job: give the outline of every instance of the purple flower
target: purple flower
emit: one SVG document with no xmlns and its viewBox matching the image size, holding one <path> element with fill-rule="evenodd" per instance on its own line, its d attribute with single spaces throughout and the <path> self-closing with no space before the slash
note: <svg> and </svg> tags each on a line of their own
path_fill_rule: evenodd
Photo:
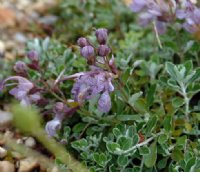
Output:
<svg viewBox="0 0 200 172">
<path fill-rule="evenodd" d="M 141 11 L 146 8 L 148 4 L 148 0 L 134 0 L 130 5 L 131 10 L 134 12 L 136 12 L 136 13 Z"/>
<path fill-rule="evenodd" d="M 112 56 L 112 57 L 109 61 L 109 66 L 111 70 L 114 74 L 117 74 L 118 73 L 117 66 L 116 67 L 114 56 Z"/>
<path fill-rule="evenodd" d="M 99 111 L 104 112 L 108 112 L 111 108 L 111 101 L 110 96 L 108 92 L 109 91 L 105 91 L 105 93 L 104 91 L 102 95 L 101 93 L 101 95 L 98 102 L 98 107 Z"/>
<path fill-rule="evenodd" d="M 193 4 L 189 1 L 186 1 L 184 8 L 185 9 L 178 9 L 176 12 L 176 14 L 177 18 L 181 19 L 185 19 L 185 22 L 183 24 L 183 28 L 189 32 L 192 33 L 196 32 L 200 30 L 200 9 L 198 8 Z"/>
<path fill-rule="evenodd" d="M 19 62 L 16 62 L 13 68 L 15 72 L 19 74 L 23 74 L 26 75 L 27 71 L 27 67 L 25 63 L 21 61 L 17 61 Z"/>
<path fill-rule="evenodd" d="M 87 39 L 83 37 L 82 37 L 78 39 L 77 44 L 82 48 L 86 46 L 90 45 Z"/>
<path fill-rule="evenodd" d="M 4 87 L 6 82 L 10 80 L 16 80 L 18 81 L 17 86 L 10 90 L 9 93 L 14 96 L 17 100 L 19 100 L 21 104 L 26 106 L 31 104 L 32 103 L 37 102 L 41 97 L 40 92 L 30 93 L 31 91 L 34 87 L 33 83 L 32 83 L 28 80 L 27 79 L 20 76 L 14 76 L 6 79 L 1 83 L 2 87 L 1 85 L 2 89 Z"/>
<path fill-rule="evenodd" d="M 88 45 L 89 46 L 83 46 L 85 47 L 81 48 L 81 55 L 87 59 L 88 59 L 95 56 L 94 49 L 92 46 Z"/>
<path fill-rule="evenodd" d="M 27 57 L 32 61 L 39 61 L 39 53 L 37 51 L 33 50 L 32 50 L 27 53 Z"/>
<path fill-rule="evenodd" d="M 75 101 L 79 102 L 81 104 L 86 100 L 90 99 L 100 94 L 99 104 L 100 105 L 98 106 L 102 108 L 98 108 L 104 112 L 107 112 L 111 109 L 107 107 L 104 108 L 105 105 L 101 103 L 104 96 L 101 98 L 101 94 L 102 96 L 105 92 L 110 93 L 110 92 L 114 91 L 114 87 L 112 83 L 112 74 L 102 70 L 98 68 L 93 68 L 92 71 L 86 73 L 78 78 L 77 78 L 72 90 L 72 93 L 74 97 Z M 109 94 L 106 96 L 108 99 L 108 102 L 111 100 L 108 98 Z"/>
<path fill-rule="evenodd" d="M 56 135 L 58 130 L 60 130 L 61 126 L 61 120 L 60 120 L 56 118 L 55 118 L 52 120 L 47 122 L 46 127 L 45 125 L 45 129 L 48 135 L 52 137 Z"/>
<path fill-rule="evenodd" d="M 67 107 L 64 103 L 60 102 L 57 102 L 55 105 L 53 110 L 54 114 L 54 118 L 46 124 L 45 129 L 48 135 L 51 136 L 51 137 L 56 135 L 58 130 L 62 129 L 61 128 L 61 126 L 63 119 L 67 116 L 73 115 L 73 113 L 78 109 L 76 108 L 71 108 Z"/>
<path fill-rule="evenodd" d="M 139 19 L 139 24 L 144 27 L 146 26 L 151 22 L 155 21 L 156 30 L 157 29 L 159 34 L 161 34 L 165 33 L 166 29 L 167 23 L 173 21 L 175 15 L 175 11 L 177 7 L 177 2 L 173 1 L 167 2 L 163 0 L 157 0 L 159 1 L 153 0 L 134 0 L 130 7 L 131 8 L 133 12 L 141 12 Z"/>
<path fill-rule="evenodd" d="M 106 45 L 100 45 L 98 48 L 98 55 L 103 57 L 108 55 L 110 52 L 110 48 Z"/>
<path fill-rule="evenodd" d="M 107 40 L 108 34 L 108 30 L 104 28 L 99 28 L 101 29 L 97 29 L 95 33 L 97 40 L 99 43 L 100 44 L 105 44 Z"/>
</svg>

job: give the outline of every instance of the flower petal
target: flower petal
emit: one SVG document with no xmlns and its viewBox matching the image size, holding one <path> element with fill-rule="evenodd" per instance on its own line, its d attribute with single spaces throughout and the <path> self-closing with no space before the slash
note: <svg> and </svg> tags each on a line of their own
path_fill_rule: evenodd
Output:
<svg viewBox="0 0 200 172">
<path fill-rule="evenodd" d="M 98 103 L 98 107 L 99 111 L 104 112 L 106 113 L 107 111 L 108 113 L 111 108 L 111 101 L 110 96 L 108 92 L 108 91 L 104 92 L 100 97 Z"/>
</svg>

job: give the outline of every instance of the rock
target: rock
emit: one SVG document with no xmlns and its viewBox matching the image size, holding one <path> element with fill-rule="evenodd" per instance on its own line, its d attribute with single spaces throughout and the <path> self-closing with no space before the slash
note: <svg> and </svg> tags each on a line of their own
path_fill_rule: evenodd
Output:
<svg viewBox="0 0 200 172">
<path fill-rule="evenodd" d="M 46 16 L 45 16 L 39 19 L 39 23 L 47 25 L 53 25 L 57 20 L 59 18 L 53 15 L 48 15 Z"/>
<path fill-rule="evenodd" d="M 26 146 L 31 148 L 35 147 L 36 143 L 35 139 L 31 137 L 29 137 L 25 140 L 25 144 Z"/>
<path fill-rule="evenodd" d="M 14 36 L 14 38 L 17 42 L 22 43 L 26 43 L 27 42 L 27 38 L 26 37 L 23 33 L 19 32 L 17 32 Z"/>
<path fill-rule="evenodd" d="M 49 172 L 59 172 L 59 171 L 58 167 L 53 167 L 51 171 Z"/>
<path fill-rule="evenodd" d="M 14 135 L 14 133 L 9 130 L 6 130 L 5 134 L 3 135 L 6 137 L 12 138 Z"/>
<path fill-rule="evenodd" d="M 23 144 L 23 140 L 21 139 L 17 139 L 16 142 L 18 144 Z"/>
<path fill-rule="evenodd" d="M 2 129 L 6 128 L 11 124 L 12 120 L 12 114 L 8 112 L 0 111 L 0 129 Z"/>
<path fill-rule="evenodd" d="M 1 22 L 0 28 L 12 27 L 15 26 L 16 22 L 15 12 L 11 9 L 7 8 L 4 8 L 0 7 L 0 24 Z"/>
<path fill-rule="evenodd" d="M 0 161 L 0 172 L 15 172 L 15 169 L 14 164 L 10 163 L 12 162 L 6 161 Z"/>
<path fill-rule="evenodd" d="M 0 40 L 0 58 L 3 57 L 4 57 L 5 53 L 5 46 L 4 42 Z"/>
<path fill-rule="evenodd" d="M 7 150 L 2 147 L 0 147 L 0 158 L 5 158 L 7 154 Z"/>
<path fill-rule="evenodd" d="M 27 158 L 22 160 L 20 160 L 19 167 L 19 168 L 18 172 L 25 172 L 34 171 L 34 169 L 36 169 L 40 168 L 40 166 L 37 160 L 32 157 Z"/>
</svg>

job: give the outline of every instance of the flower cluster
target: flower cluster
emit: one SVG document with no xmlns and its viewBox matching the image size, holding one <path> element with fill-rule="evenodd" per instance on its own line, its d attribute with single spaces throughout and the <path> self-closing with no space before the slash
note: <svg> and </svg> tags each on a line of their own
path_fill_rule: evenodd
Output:
<svg viewBox="0 0 200 172">
<path fill-rule="evenodd" d="M 200 29 L 200 8 L 199 8 L 192 3 L 192 2 L 188 0 L 189 1 L 186 1 L 183 8 L 185 9 L 178 9 L 176 12 L 176 14 L 177 18 L 181 19 L 185 19 L 185 23 L 184 21 L 183 26 L 188 32 L 194 33 L 199 31 Z"/>
<path fill-rule="evenodd" d="M 77 42 L 80 47 L 80 52 L 83 57 L 87 59 L 88 64 L 90 64 L 91 71 L 87 72 L 84 73 L 75 79 L 75 83 L 72 90 L 72 93 L 74 97 L 75 101 L 79 102 L 79 104 L 83 104 L 84 101 L 92 98 L 99 95 L 98 104 L 98 109 L 103 112 L 107 112 L 110 110 L 111 106 L 111 101 L 109 93 L 113 91 L 114 91 L 114 87 L 112 83 L 113 75 L 117 73 L 117 69 L 114 62 L 114 57 L 112 57 L 109 61 L 107 56 L 108 56 L 111 51 L 109 47 L 106 45 L 107 41 L 108 33 L 107 29 L 101 28 L 102 29 L 97 29 L 95 34 L 99 45 L 96 49 L 97 54 L 95 54 L 95 49 L 86 38 L 80 37 Z M 103 64 L 103 67 L 98 66 L 99 63 Z M 96 60 L 99 59 L 96 57 L 101 57 L 100 61 Z"/>
<path fill-rule="evenodd" d="M 141 26 L 147 26 L 150 22 L 155 21 L 155 24 L 159 34 L 164 34 L 166 31 L 167 23 L 173 21 L 175 16 L 176 6 L 176 2 L 174 1 L 167 2 L 163 0 L 134 0 L 130 6 L 131 10 L 134 12 L 141 12 L 139 19 L 139 22 Z"/>
<path fill-rule="evenodd" d="M 43 93 L 50 93 L 53 95 L 57 94 L 56 90 L 60 88 L 56 84 L 63 80 L 70 79 L 74 79 L 75 82 L 71 91 L 75 101 L 79 104 L 75 107 L 70 107 L 66 106 L 68 100 L 62 97 L 62 98 L 58 100 L 63 100 L 63 102 L 57 102 L 54 107 L 53 110 L 49 109 L 53 114 L 53 119 L 47 122 L 45 129 L 49 136 L 55 136 L 57 132 L 61 127 L 62 122 L 65 118 L 70 116 L 79 108 L 83 105 L 85 101 L 91 99 L 95 97 L 98 98 L 98 107 L 99 111 L 107 113 L 111 108 L 111 102 L 110 93 L 114 91 L 114 87 L 112 81 L 114 76 L 118 74 L 117 68 L 115 64 L 114 55 L 109 59 L 109 55 L 111 51 L 107 44 L 108 32 L 106 29 L 102 28 L 96 30 L 96 36 L 98 43 L 98 47 L 95 48 L 89 41 L 88 39 L 82 37 L 78 39 L 78 44 L 80 47 L 80 54 L 86 59 L 90 69 L 90 71 L 77 73 L 69 76 L 64 76 L 63 78 L 60 76 L 56 79 L 53 85 L 48 84 L 42 74 L 44 72 L 41 67 L 39 61 L 40 57 L 38 52 L 33 50 L 28 52 L 27 56 L 30 62 L 27 64 L 22 61 L 17 61 L 12 69 L 16 72 L 16 76 L 12 76 L 0 82 L 0 92 L 4 88 L 8 86 L 14 85 L 14 87 L 8 92 L 12 95 L 24 105 L 28 105 L 35 104 L 39 106 L 45 103 L 45 104 L 50 103 Z M 29 69 L 33 70 L 38 73 L 39 78 L 36 83 L 36 81 L 29 81 L 29 75 L 30 77 Z M 16 83 L 7 83 L 12 80 L 19 81 Z M 43 114 L 49 113 L 47 110 Z M 40 84 L 37 84 L 39 80 Z M 59 96 L 56 95 L 57 99 Z M 44 87 L 43 89 L 42 84 Z"/>
<path fill-rule="evenodd" d="M 31 61 L 31 63 L 27 66 L 24 62 L 20 61 L 17 61 L 14 66 L 13 68 L 17 75 L 9 77 L 1 82 L 0 85 L 0 91 L 2 91 L 5 86 L 9 86 L 9 84 L 6 85 L 7 82 L 12 80 L 19 81 L 16 83 L 10 84 L 13 85 L 17 85 L 17 86 L 13 88 L 8 92 L 12 95 L 18 100 L 19 100 L 21 104 L 27 106 L 27 105 L 31 105 L 33 103 L 37 103 L 40 99 L 41 101 L 41 94 L 38 88 L 30 81 L 26 78 L 28 75 L 28 66 L 31 65 L 36 67 L 32 69 L 40 68 L 39 67 L 39 56 L 36 51 L 31 51 L 32 55 L 33 56 L 30 56 L 30 52 L 28 53 L 28 57 Z M 36 56 L 37 54 L 37 58 L 36 60 Z M 35 57 L 33 58 L 30 57 Z"/>
<path fill-rule="evenodd" d="M 176 18 L 180 19 L 184 19 L 185 21 L 183 24 L 183 28 L 192 33 L 196 32 L 200 29 L 199 24 L 200 26 L 200 9 L 193 4 L 190 0 L 185 0 L 181 1 L 175 0 L 171 0 L 167 1 L 163 0 L 133 0 L 130 6 L 131 10 L 136 13 L 140 12 L 139 20 L 139 24 L 142 26 L 146 26 L 151 22 L 155 22 L 155 25 L 157 30 L 159 34 L 163 34 L 166 32 L 166 28 L 168 24 L 168 23 L 173 22 L 177 19 Z"/>
</svg>

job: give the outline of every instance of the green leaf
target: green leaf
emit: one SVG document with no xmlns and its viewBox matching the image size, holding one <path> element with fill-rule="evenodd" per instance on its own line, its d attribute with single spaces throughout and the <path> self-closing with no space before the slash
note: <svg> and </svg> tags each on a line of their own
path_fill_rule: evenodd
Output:
<svg viewBox="0 0 200 172">
<path fill-rule="evenodd" d="M 82 132 L 86 125 L 85 123 L 79 123 L 75 125 L 72 130 L 74 133 L 78 133 Z"/>
<path fill-rule="evenodd" d="M 198 79 L 200 79 L 200 68 L 198 68 L 194 71 L 196 71 L 194 75 L 193 75 L 191 79 L 190 77 L 190 81 L 189 79 L 188 83 L 192 83 Z"/>
<path fill-rule="evenodd" d="M 114 153 L 121 150 L 120 147 L 120 145 L 116 143 L 112 142 L 107 142 L 106 146 L 108 151 L 112 153 Z"/>
<path fill-rule="evenodd" d="M 166 62 L 166 69 L 169 75 L 175 80 L 177 80 L 177 74 L 176 76 L 177 70 L 177 68 L 175 71 L 175 67 L 176 67 L 173 63 L 169 62 Z"/>
<path fill-rule="evenodd" d="M 159 144 L 163 144 L 168 140 L 168 136 L 165 134 L 163 134 L 159 136 L 158 140 Z"/>
<path fill-rule="evenodd" d="M 78 150 L 83 150 L 87 149 L 88 144 L 89 145 L 86 139 L 82 139 L 72 142 L 72 147 Z"/>
<path fill-rule="evenodd" d="M 180 88 L 176 81 L 173 79 L 169 79 L 167 82 L 168 85 L 172 88 L 176 90 L 180 90 Z"/>
<path fill-rule="evenodd" d="M 195 168 L 196 162 L 196 158 L 192 157 L 191 160 L 190 158 L 186 164 L 185 171 L 188 172 L 196 172 Z"/>
<path fill-rule="evenodd" d="M 159 169 L 164 169 L 165 168 L 167 164 L 168 158 L 163 158 L 165 159 L 161 159 L 158 163 L 157 165 Z"/>
<path fill-rule="evenodd" d="M 138 134 L 135 134 L 133 137 L 133 141 L 132 145 L 134 146 L 134 145 L 138 144 L 139 140 L 140 140 Z"/>
<path fill-rule="evenodd" d="M 184 155 L 183 152 L 178 149 L 174 149 L 171 155 L 171 156 L 173 160 L 178 162 L 179 161 L 184 159 Z"/>
<path fill-rule="evenodd" d="M 143 93 L 141 92 L 139 92 L 134 94 L 129 98 L 128 102 L 133 106 L 135 105 L 135 103 L 139 98 L 140 97 L 141 97 Z"/>
<path fill-rule="evenodd" d="M 142 122 L 143 121 L 141 117 L 139 115 L 133 114 L 131 115 L 117 115 L 116 118 L 121 121 L 131 121 Z"/>
<path fill-rule="evenodd" d="M 185 62 L 184 65 L 186 69 L 186 75 L 185 73 L 186 77 L 193 69 L 193 64 L 192 60 L 189 60 Z"/>
<path fill-rule="evenodd" d="M 184 102 L 185 103 L 183 98 L 177 97 L 176 97 L 172 99 L 172 105 L 176 108 L 178 108 L 182 106 L 183 104 L 184 106 Z"/>
<path fill-rule="evenodd" d="M 122 150 L 126 150 L 132 147 L 133 143 L 133 142 L 132 138 L 122 136 L 122 137 L 119 138 L 117 142 L 120 146 L 120 147 Z"/>
<path fill-rule="evenodd" d="M 150 153 L 146 155 L 142 156 L 144 157 L 144 163 L 146 166 L 146 167 L 150 168 L 154 166 L 156 162 L 157 158 L 157 146 L 156 142 L 155 142 L 151 144 L 150 147 Z"/>
<path fill-rule="evenodd" d="M 150 149 L 148 147 L 144 146 L 142 147 L 140 147 L 139 150 L 140 155 L 145 155 L 150 153 Z"/>
<path fill-rule="evenodd" d="M 166 116 L 163 122 L 163 124 L 165 131 L 169 133 L 172 129 L 172 116 L 168 115 L 169 116 Z"/>
<path fill-rule="evenodd" d="M 105 154 L 104 153 L 98 154 L 100 153 L 94 153 L 93 156 L 93 158 L 97 164 L 103 167 L 105 167 L 105 166 L 107 162 L 107 158 Z"/>
<path fill-rule="evenodd" d="M 117 160 L 117 162 L 119 166 L 123 166 L 123 167 L 127 166 L 127 165 L 129 161 L 128 162 L 128 157 L 123 155 L 121 156 L 119 156 Z"/>
<path fill-rule="evenodd" d="M 146 135 L 152 134 L 151 133 L 152 131 L 156 125 L 157 121 L 157 117 L 155 116 L 154 116 L 150 118 L 146 125 L 146 127 L 145 132 L 146 130 Z"/>
<path fill-rule="evenodd" d="M 154 85 L 151 85 L 147 93 L 147 106 L 149 107 L 153 104 L 154 100 L 155 93 L 156 89 L 156 84 L 152 84 Z"/>
</svg>

